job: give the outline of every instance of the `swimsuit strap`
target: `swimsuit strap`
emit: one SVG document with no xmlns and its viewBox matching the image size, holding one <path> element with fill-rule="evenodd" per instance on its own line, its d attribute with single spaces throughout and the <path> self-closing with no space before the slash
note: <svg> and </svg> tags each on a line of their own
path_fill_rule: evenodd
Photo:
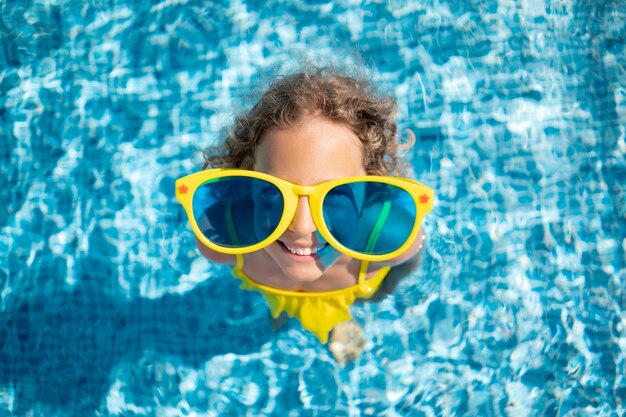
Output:
<svg viewBox="0 0 626 417">
<path fill-rule="evenodd" d="M 237 271 L 241 271 L 243 270 L 244 262 L 244 256 L 241 254 L 236 254 L 236 263 L 234 269 Z"/>
<path fill-rule="evenodd" d="M 391 203 L 389 201 L 385 201 L 382 206 L 381 211 L 377 220 L 371 232 L 366 245 L 366 253 L 372 253 L 375 245 L 386 221 L 389 215 L 391 207 Z M 358 285 L 361 285 L 368 279 L 366 278 L 369 262 L 364 260 L 361 263 L 359 275 L 358 280 Z"/>
<path fill-rule="evenodd" d="M 367 279 L 367 270 L 369 265 L 369 261 L 362 261 L 361 264 L 358 279 L 358 285 L 360 285 L 364 283 Z"/>
</svg>

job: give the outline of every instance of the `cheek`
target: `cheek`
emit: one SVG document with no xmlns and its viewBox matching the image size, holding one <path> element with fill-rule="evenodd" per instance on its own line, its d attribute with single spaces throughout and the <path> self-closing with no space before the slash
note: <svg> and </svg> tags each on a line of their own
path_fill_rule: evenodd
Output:
<svg viewBox="0 0 626 417">
<path fill-rule="evenodd" d="M 276 261 L 279 261 L 283 255 L 283 251 L 278 242 L 274 242 L 264 248 L 263 249 L 263 250 L 267 255 L 270 258 Z"/>
</svg>

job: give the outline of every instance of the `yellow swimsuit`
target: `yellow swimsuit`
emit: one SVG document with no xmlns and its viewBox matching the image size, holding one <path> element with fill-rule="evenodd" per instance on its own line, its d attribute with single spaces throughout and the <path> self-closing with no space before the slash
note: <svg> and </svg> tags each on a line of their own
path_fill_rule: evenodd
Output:
<svg viewBox="0 0 626 417">
<path fill-rule="evenodd" d="M 322 343 L 327 343 L 329 332 L 338 324 L 352 318 L 349 308 L 354 302 L 356 298 L 369 298 L 375 293 L 390 269 L 389 265 L 380 269 L 372 279 L 366 279 L 368 261 L 362 261 L 357 284 L 350 287 L 333 291 L 319 292 L 303 292 L 278 289 L 256 283 L 243 272 L 244 259 L 243 255 L 237 255 L 237 261 L 232 274 L 242 280 L 241 289 L 255 290 L 261 293 L 268 303 L 274 318 L 278 318 L 283 311 L 291 317 L 297 318 L 303 327 L 315 334 Z"/>
</svg>

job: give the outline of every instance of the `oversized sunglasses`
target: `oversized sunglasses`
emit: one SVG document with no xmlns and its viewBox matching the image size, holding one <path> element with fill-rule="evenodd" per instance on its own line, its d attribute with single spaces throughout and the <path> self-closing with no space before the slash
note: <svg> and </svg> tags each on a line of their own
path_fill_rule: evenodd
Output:
<svg viewBox="0 0 626 417">
<path fill-rule="evenodd" d="M 338 179 L 310 186 L 298 185 L 265 173 L 247 170 L 218 168 L 199 172 L 181 178 L 176 181 L 176 197 L 185 210 L 194 233 L 203 244 L 216 251 L 228 254 L 244 254 L 261 249 L 276 241 L 289 227 L 295 216 L 299 197 L 307 195 L 313 220 L 319 232 L 333 248 L 356 259 L 371 261 L 382 261 L 391 259 L 405 251 L 415 239 L 424 216 L 432 209 L 434 193 L 432 189 L 415 181 L 405 178 L 382 176 L 357 176 Z"/>
</svg>

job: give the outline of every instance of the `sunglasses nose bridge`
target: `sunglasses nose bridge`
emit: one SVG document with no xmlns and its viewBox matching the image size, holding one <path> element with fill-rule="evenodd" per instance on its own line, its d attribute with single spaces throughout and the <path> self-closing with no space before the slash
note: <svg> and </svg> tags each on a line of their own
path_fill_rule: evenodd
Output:
<svg viewBox="0 0 626 417">
<path fill-rule="evenodd" d="M 310 197 L 315 191 L 315 186 L 303 186 L 295 185 L 291 188 L 297 200 L 294 212 L 289 227 L 292 232 L 303 235 L 307 235 L 316 231 L 317 227 L 313 219 L 311 206 L 310 205 Z"/>
<path fill-rule="evenodd" d="M 293 191 L 299 196 L 309 196 L 315 193 L 316 187 L 314 186 L 306 186 L 294 185 L 293 187 Z"/>
</svg>

